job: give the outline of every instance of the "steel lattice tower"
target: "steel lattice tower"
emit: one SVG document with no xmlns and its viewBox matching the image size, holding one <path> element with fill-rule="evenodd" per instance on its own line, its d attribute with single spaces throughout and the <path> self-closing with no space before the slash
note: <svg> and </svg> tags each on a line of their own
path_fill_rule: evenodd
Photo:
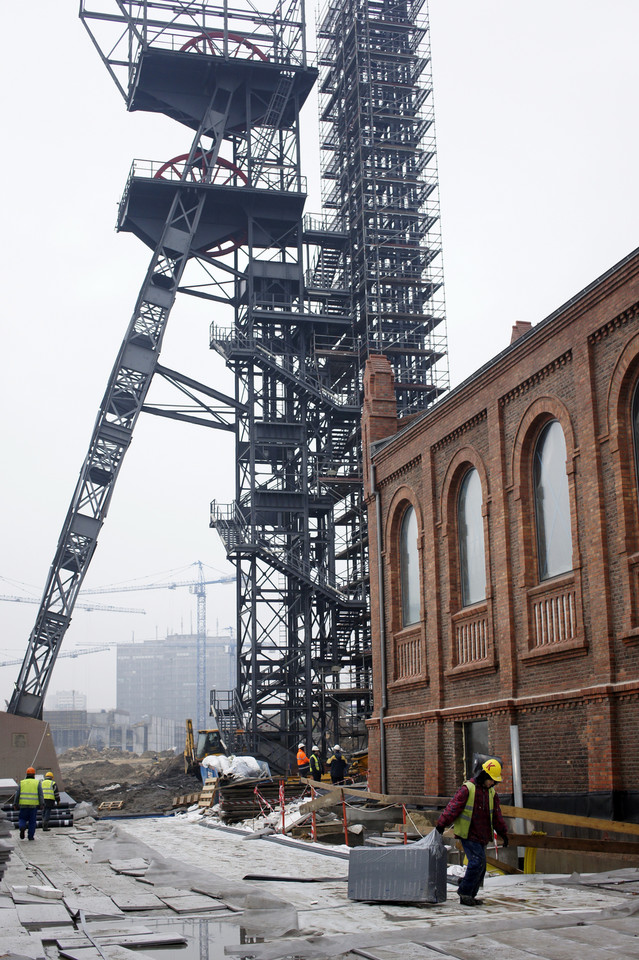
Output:
<svg viewBox="0 0 639 960">
<path fill-rule="evenodd" d="M 327 7 L 320 29 L 324 215 L 303 215 L 307 189 L 300 168 L 300 110 L 318 76 L 307 58 L 303 1 L 289 0 L 264 13 L 245 0 L 232 7 L 204 2 L 96 0 L 97 8 L 83 1 L 80 16 L 129 109 L 157 112 L 196 132 L 189 148 L 181 156 L 134 163 L 118 212 L 118 229 L 135 233 L 154 253 L 109 384 L 55 556 L 40 611 L 10 710 L 37 716 L 138 415 L 144 410 L 235 433 L 235 503 L 211 505 L 211 525 L 218 530 L 237 572 L 238 650 L 237 725 L 244 727 L 246 746 L 286 770 L 297 741 L 345 739 L 350 747 L 364 745 L 372 684 L 367 589 L 367 539 L 360 456 L 361 375 L 368 353 L 387 353 L 394 365 L 401 412 L 421 410 L 447 386 L 441 258 L 427 24 L 418 4 L 343 1 Z M 158 364 L 163 334 L 177 293 L 209 300 L 213 317 L 209 342 L 235 374 L 233 397 Z M 194 413 L 155 409 L 146 399 L 152 377 L 162 377 L 197 404 Z M 207 694 L 199 677 L 198 705 Z"/>
</svg>

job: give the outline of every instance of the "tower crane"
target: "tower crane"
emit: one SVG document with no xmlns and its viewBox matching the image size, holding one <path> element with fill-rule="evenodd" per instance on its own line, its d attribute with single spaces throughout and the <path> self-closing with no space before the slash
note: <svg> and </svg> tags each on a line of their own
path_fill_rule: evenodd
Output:
<svg viewBox="0 0 639 960">
<path fill-rule="evenodd" d="M 71 651 L 66 651 L 59 654 L 57 658 L 76 658 L 84 655 L 107 651 L 107 650 L 111 649 L 111 645 L 101 645 L 87 649 Z M 0 662 L 0 667 L 11 666 L 21 664 L 23 661 L 23 657 L 17 659 L 9 660 Z"/>
<path fill-rule="evenodd" d="M 191 593 L 195 595 L 197 600 L 196 676 L 196 699 L 198 722 L 199 727 L 204 725 L 208 712 L 206 680 L 206 585 L 236 582 L 235 574 L 212 579 L 205 579 L 202 561 L 198 561 L 193 565 L 198 567 L 198 578 L 194 580 L 169 581 L 160 583 L 142 584 L 129 584 L 121 586 L 111 586 L 82 591 L 82 596 L 111 593 L 147 590 L 166 589 L 172 590 L 181 587 L 188 587 Z"/>
<path fill-rule="evenodd" d="M 132 608 L 98 604 L 90 604 L 76 603 L 75 606 L 80 609 L 83 609 L 89 612 L 99 611 L 104 612 L 111 612 L 141 614 L 146 614 L 146 610 L 139 608 Z M 39 600 L 32 598 L 1 594 L 0 601 L 7 601 L 31 604 L 40 604 Z"/>
</svg>

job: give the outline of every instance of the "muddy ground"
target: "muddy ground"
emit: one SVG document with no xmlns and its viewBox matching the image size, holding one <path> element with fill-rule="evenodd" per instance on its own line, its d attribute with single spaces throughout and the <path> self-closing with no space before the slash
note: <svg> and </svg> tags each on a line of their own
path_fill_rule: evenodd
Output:
<svg viewBox="0 0 639 960">
<path fill-rule="evenodd" d="M 200 781 L 184 772 L 184 760 L 182 755 L 176 756 L 171 753 L 157 754 L 147 753 L 140 756 L 113 749 L 97 750 L 80 746 L 69 750 L 58 757 L 61 775 L 60 788 L 66 791 L 76 802 L 89 801 L 97 807 L 103 802 L 123 801 L 122 813 L 129 815 L 161 814 L 172 811 L 172 797 L 199 792 L 202 786 Z M 105 813 L 110 816 L 117 816 L 118 810 Z"/>
</svg>

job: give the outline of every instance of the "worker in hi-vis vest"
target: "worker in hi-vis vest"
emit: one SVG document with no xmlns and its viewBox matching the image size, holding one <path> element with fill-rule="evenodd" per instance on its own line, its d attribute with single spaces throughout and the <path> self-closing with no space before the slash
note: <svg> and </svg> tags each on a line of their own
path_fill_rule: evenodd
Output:
<svg viewBox="0 0 639 960">
<path fill-rule="evenodd" d="M 42 818 L 42 830 L 47 831 L 50 829 L 49 824 L 52 809 L 59 803 L 60 799 L 59 791 L 54 776 L 53 772 L 49 771 L 42 782 L 42 791 L 44 800 Z"/>
<path fill-rule="evenodd" d="M 310 764 L 310 760 L 305 751 L 305 747 L 304 743 L 299 743 L 296 759 L 297 761 L 297 767 L 299 776 L 307 777 L 309 774 Z"/>
<path fill-rule="evenodd" d="M 34 767 L 27 767 L 25 779 L 21 780 L 19 787 L 13 799 L 13 807 L 19 809 L 19 818 L 18 825 L 21 839 L 25 838 L 25 831 L 28 827 L 28 837 L 30 841 L 34 840 L 36 827 L 37 813 L 38 807 L 43 806 L 44 798 L 41 783 L 35 779 L 35 771 Z"/>
<path fill-rule="evenodd" d="M 452 824 L 455 836 L 461 841 L 467 860 L 467 869 L 458 887 L 460 903 L 466 906 L 479 906 L 484 902 L 476 897 L 483 880 L 486 870 L 486 859 L 485 846 L 494 839 L 494 832 L 501 836 L 504 847 L 508 845 L 507 827 L 501 811 L 499 798 L 494 789 L 495 783 L 502 782 L 502 767 L 497 759 L 489 758 L 478 768 L 477 773 L 460 787 L 441 814 L 436 824 L 436 829 L 440 834 Z"/>
</svg>

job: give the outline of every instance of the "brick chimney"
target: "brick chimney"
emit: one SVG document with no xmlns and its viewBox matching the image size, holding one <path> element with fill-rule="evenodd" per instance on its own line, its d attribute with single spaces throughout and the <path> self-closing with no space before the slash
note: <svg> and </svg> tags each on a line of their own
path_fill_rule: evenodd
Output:
<svg viewBox="0 0 639 960">
<path fill-rule="evenodd" d="M 365 492 L 368 490 L 368 468 L 371 444 L 379 440 L 396 434 L 398 422 L 397 415 L 397 404 L 394 387 L 394 378 L 390 361 L 384 355 L 371 355 L 367 360 L 364 373 L 364 395 L 362 415 L 362 437 Z"/>
<path fill-rule="evenodd" d="M 512 344 L 529 331 L 532 327 L 532 323 L 527 321 L 518 321 L 512 326 L 511 339 L 510 343 Z"/>
</svg>

